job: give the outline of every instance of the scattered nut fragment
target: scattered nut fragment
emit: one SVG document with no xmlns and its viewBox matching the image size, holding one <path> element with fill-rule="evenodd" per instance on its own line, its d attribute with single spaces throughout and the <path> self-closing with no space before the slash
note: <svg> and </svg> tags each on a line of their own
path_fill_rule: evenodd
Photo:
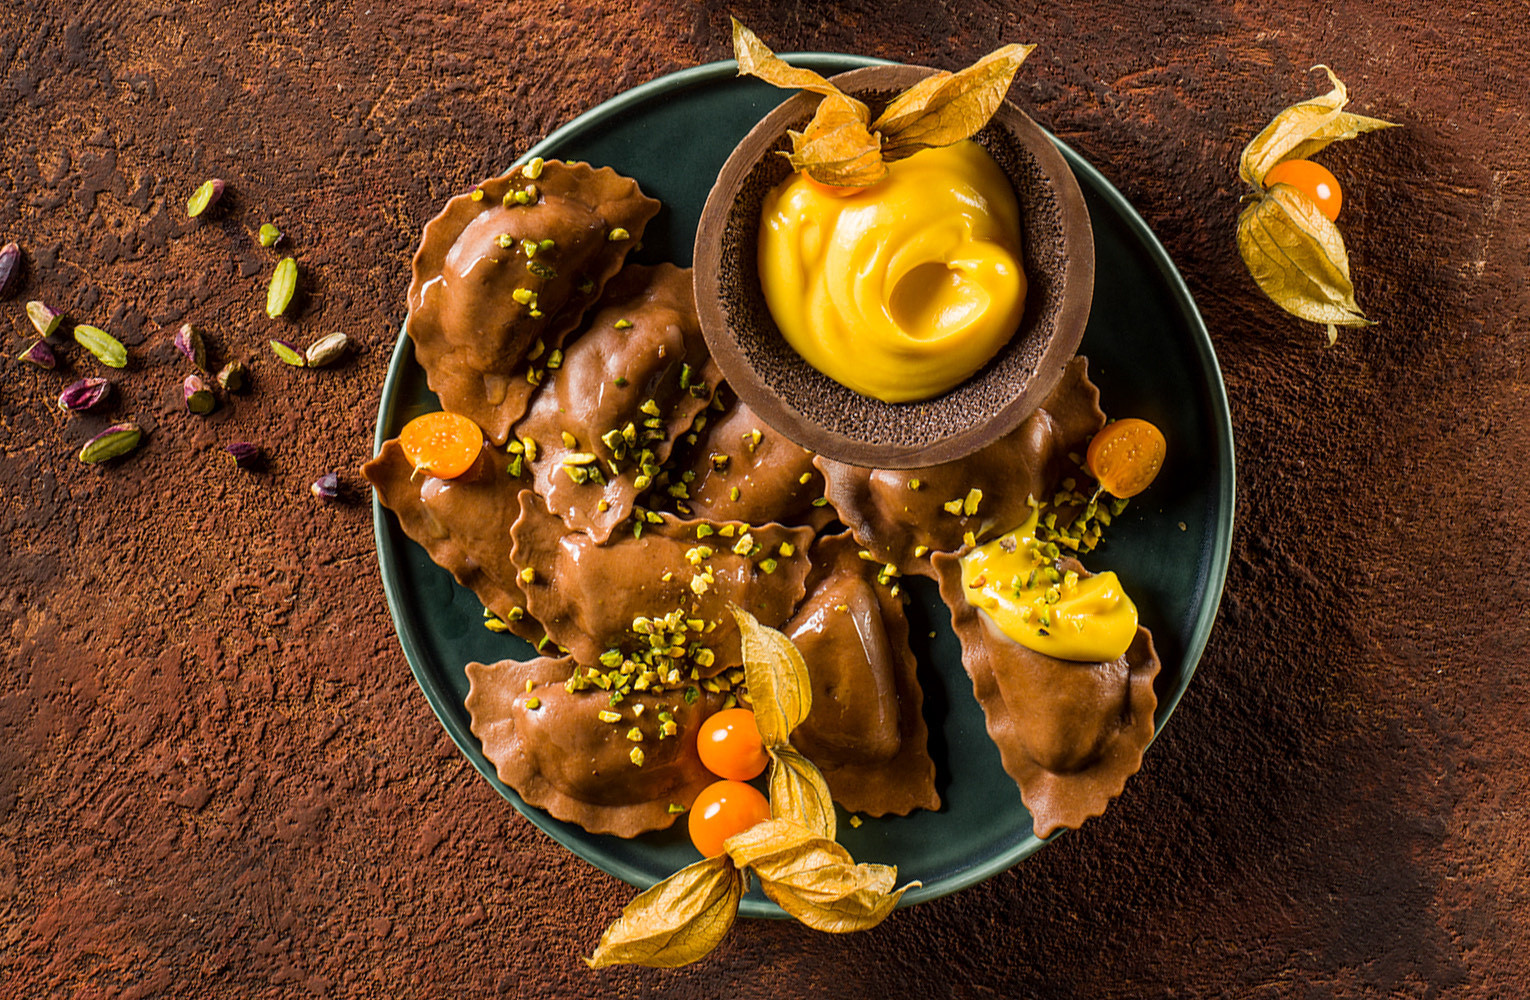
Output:
<svg viewBox="0 0 1530 1000">
<path fill-rule="evenodd" d="M 296 291 L 298 268 L 294 258 L 286 257 L 279 262 L 274 270 L 268 292 L 266 311 L 269 318 L 274 319 L 279 318 L 290 305 Z"/>
<path fill-rule="evenodd" d="M 125 368 L 127 363 L 126 349 L 122 343 L 101 328 L 85 324 L 74 327 L 73 336 L 77 343 L 84 347 L 103 364 L 118 369 Z"/>
<path fill-rule="evenodd" d="M 305 353 L 307 365 L 315 368 L 327 366 L 337 361 L 348 351 L 350 344 L 348 336 L 340 332 L 335 332 L 322 338 L 310 345 Z"/>
<path fill-rule="evenodd" d="M 207 358 L 205 344 L 199 331 L 194 328 L 192 324 L 186 323 L 181 326 L 175 335 L 174 342 L 177 349 L 197 368 L 203 371 L 207 371 Z"/>
<path fill-rule="evenodd" d="M 322 500 L 333 500 L 339 495 L 339 481 L 336 473 L 324 473 L 311 486 L 311 493 Z"/>
<path fill-rule="evenodd" d="M 187 203 L 187 213 L 190 218 L 198 217 L 218 203 L 225 191 L 226 185 L 223 180 L 214 178 L 205 182 L 196 190 Z"/>
<path fill-rule="evenodd" d="M 8 297 L 13 279 L 19 270 L 20 256 L 20 250 L 18 244 L 13 241 L 5 244 L 0 250 L 0 298 Z"/>
<path fill-rule="evenodd" d="M 258 239 L 261 245 L 268 248 L 275 246 L 282 239 L 283 233 L 273 224 L 268 222 L 262 225 L 259 230 Z"/>
<path fill-rule="evenodd" d="M 193 374 L 186 377 L 183 382 L 184 401 L 187 409 L 193 414 L 204 415 L 212 412 L 216 407 L 216 399 L 214 395 L 200 376 Z"/>
<path fill-rule="evenodd" d="M 90 439 L 83 447 L 79 455 L 81 461 L 88 464 L 98 464 L 128 454 L 137 448 L 142 438 L 143 433 L 140 426 L 132 422 L 125 422 L 110 427 Z"/>
<path fill-rule="evenodd" d="M 229 392 L 238 392 L 245 386 L 247 375 L 247 369 L 244 363 L 238 360 L 233 360 L 224 365 L 217 374 L 216 380 L 220 387 Z"/>
<path fill-rule="evenodd" d="M 69 412 L 84 412 L 100 404 L 109 395 L 111 383 L 104 378 L 86 377 L 73 383 L 64 389 L 59 398 L 59 408 Z"/>
<path fill-rule="evenodd" d="M 56 368 L 56 355 L 50 346 L 43 340 L 37 340 L 16 357 L 22 361 L 40 368 L 50 370 Z"/>
<path fill-rule="evenodd" d="M 291 343 L 278 339 L 273 339 L 269 342 L 272 350 L 280 360 L 291 366 L 298 367 L 307 367 L 307 363 L 303 354 Z"/>
<path fill-rule="evenodd" d="M 254 443 L 240 441 L 231 443 L 225 446 L 225 450 L 232 456 L 239 467 L 247 469 L 254 468 L 259 462 L 262 456 L 262 449 Z"/>
<path fill-rule="evenodd" d="M 27 303 L 25 308 L 29 319 L 41 337 L 50 337 L 56 332 L 62 320 L 62 316 L 41 302 L 33 300 Z"/>
</svg>

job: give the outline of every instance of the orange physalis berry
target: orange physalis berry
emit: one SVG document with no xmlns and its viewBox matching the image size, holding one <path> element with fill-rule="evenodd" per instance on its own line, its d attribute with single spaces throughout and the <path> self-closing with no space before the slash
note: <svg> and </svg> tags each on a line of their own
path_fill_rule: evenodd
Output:
<svg viewBox="0 0 1530 1000">
<path fill-rule="evenodd" d="M 1156 477 L 1166 456 L 1166 441 L 1159 429 L 1147 420 L 1127 418 L 1110 423 L 1094 436 L 1087 449 L 1086 467 L 1104 490 L 1119 498 L 1133 497 L 1146 489 Z"/>
<path fill-rule="evenodd" d="M 471 467 L 482 450 L 484 441 L 481 429 L 470 418 L 447 412 L 435 412 L 423 415 L 408 422 L 400 432 L 399 440 L 406 456 L 416 471 L 443 479 L 452 479 L 461 475 Z"/>
</svg>

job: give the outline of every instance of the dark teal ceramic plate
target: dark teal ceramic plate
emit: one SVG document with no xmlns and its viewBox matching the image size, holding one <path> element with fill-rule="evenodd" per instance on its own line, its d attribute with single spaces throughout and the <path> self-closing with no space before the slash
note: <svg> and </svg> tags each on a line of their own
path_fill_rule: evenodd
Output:
<svg viewBox="0 0 1530 1000">
<path fill-rule="evenodd" d="M 1105 178 L 1066 146 L 1061 146 L 1085 193 L 1094 226 L 1098 275 L 1091 317 L 1083 345 L 1108 413 L 1148 418 L 1166 432 L 1170 456 L 1156 484 L 1115 522 L 1090 568 L 1117 570 L 1136 600 L 1162 658 L 1157 726 L 1164 725 L 1191 679 L 1215 617 L 1228 561 L 1234 506 L 1234 464 L 1228 411 L 1221 376 L 1202 320 L 1177 270 L 1141 218 Z M 943 810 L 840 826 L 842 841 L 857 860 L 897 865 L 901 881 L 920 880 L 903 903 L 935 899 L 1007 869 L 1042 846 L 1014 783 L 1003 770 L 962 667 L 946 609 L 927 581 L 910 580 L 915 599 L 908 608 Z M 683 71 L 635 88 L 573 120 L 526 154 L 604 164 L 634 178 L 665 207 L 646 233 L 640 260 L 690 264 L 695 227 L 714 177 L 740 138 L 787 94 L 757 81 L 738 78 L 731 60 Z M 605 871 L 643 888 L 697 859 L 681 824 L 670 831 L 629 840 L 593 835 L 527 806 L 499 780 L 472 733 L 464 704 L 467 662 L 531 656 L 529 645 L 484 629 L 481 604 L 405 536 L 380 504 L 375 509 L 376 540 L 387 598 L 409 663 L 432 708 L 469 761 L 513 806 L 555 840 Z M 414 416 L 440 407 L 401 336 L 383 391 L 377 433 L 378 447 Z M 791 58 L 826 75 L 873 63 L 855 56 L 808 54 Z M 781 912 L 756 891 L 742 906 L 746 916 L 778 916 Z"/>
</svg>

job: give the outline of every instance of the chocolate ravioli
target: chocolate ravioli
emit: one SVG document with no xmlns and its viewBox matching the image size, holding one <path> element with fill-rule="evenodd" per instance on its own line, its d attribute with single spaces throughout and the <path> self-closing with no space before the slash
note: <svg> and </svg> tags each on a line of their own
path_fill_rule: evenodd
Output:
<svg viewBox="0 0 1530 1000">
<path fill-rule="evenodd" d="M 916 661 L 908 643 L 908 624 L 900 598 L 892 595 L 891 586 L 875 581 L 882 566 L 860 558 L 858 546 L 848 532 L 818 539 L 811 550 L 813 565 L 806 599 L 783 630 L 802 652 L 812 682 L 812 705 L 807 717 L 792 735 L 794 745 L 820 768 L 835 800 L 848 810 L 869 815 L 906 814 L 916 808 L 939 809 L 940 801 L 934 785 L 935 766 L 927 750 L 927 729 L 922 714 L 922 691 L 916 679 Z"/>
<path fill-rule="evenodd" d="M 526 614 L 526 601 L 517 577 L 518 568 L 510 561 L 510 529 L 519 513 L 516 496 L 525 484 L 507 473 L 511 458 L 487 445 L 467 473 L 448 481 L 415 472 L 397 439 L 387 441 L 376 457 L 362 466 L 363 476 L 374 486 L 383 505 L 395 513 L 405 534 L 425 549 L 435 563 L 450 571 L 457 581 L 467 587 L 517 635 L 534 642 L 542 638 L 542 629 Z"/>
<path fill-rule="evenodd" d="M 1153 736 L 1157 703 L 1152 684 L 1161 667 L 1149 631 L 1140 626 L 1126 654 L 1112 662 L 1094 663 L 1061 660 L 1030 649 L 1004 635 L 988 615 L 968 602 L 963 589 L 959 557 L 942 553 L 932 560 L 961 645 L 963 663 L 985 715 L 988 734 L 1000 751 L 1003 766 L 1019 787 L 1022 799 L 1032 815 L 1036 836 L 1045 837 L 1060 828 L 1075 829 L 1090 817 L 1100 815 L 1141 765 L 1143 753 Z M 1078 563 L 1067 559 L 1065 566 L 1083 574 Z"/>
<path fill-rule="evenodd" d="M 548 359 L 543 385 L 533 399 L 528 414 L 515 428 L 516 436 L 536 442 L 537 458 L 531 463 L 536 490 L 571 529 L 587 532 L 598 544 L 606 541 L 615 527 L 632 513 L 634 501 L 667 461 L 674 442 L 708 406 L 722 375 L 708 352 L 697 321 L 690 270 L 663 263 L 655 267 L 628 266 L 611 281 L 587 329 L 569 344 L 556 368 Z"/>
<path fill-rule="evenodd" d="M 529 357 L 541 342 L 540 359 L 558 347 L 619 268 L 661 205 L 642 194 L 636 182 L 607 168 L 548 160 L 533 178 L 522 165 L 503 177 L 486 181 L 473 192 L 452 198 L 440 214 L 428 223 L 413 262 L 408 328 L 417 359 L 445 409 L 472 418 L 497 445 L 506 443 L 512 424 L 523 415 L 541 369 Z"/>
<path fill-rule="evenodd" d="M 765 424 L 749 407 L 724 390 L 731 402 L 723 413 L 712 416 L 695 444 L 688 448 L 684 466 L 694 477 L 687 487 L 687 497 L 675 506 L 684 514 L 720 521 L 735 520 L 759 524 L 773 521 L 789 524 L 808 523 L 820 528 L 834 519 L 834 511 L 826 505 L 814 506 L 812 501 L 823 496 L 824 478 L 813 463 L 814 455 Z"/>
<path fill-rule="evenodd" d="M 1069 362 L 1060 381 L 1038 409 L 1014 431 L 965 459 L 932 467 L 902 470 L 864 469 L 820 458 L 815 461 L 826 477 L 826 495 L 856 539 L 881 561 L 894 563 L 901 572 L 933 576 L 928 556 L 915 556 L 915 549 L 922 545 L 931 552 L 958 551 L 970 531 L 978 541 L 1014 529 L 1030 515 L 1029 498 L 1043 503 L 1066 471 L 1079 465 L 1069 455 L 1082 456 L 1091 437 L 1105 424 L 1097 389 L 1087 378 L 1087 359 L 1078 356 Z M 967 502 L 970 495 L 977 499 L 973 512 L 950 513 L 945 504 Z"/>
<path fill-rule="evenodd" d="M 665 695 L 633 694 L 609 708 L 605 691 L 569 693 L 563 684 L 575 668 L 573 658 L 558 659 L 504 660 L 494 664 L 469 663 L 465 669 L 471 685 L 465 704 L 471 716 L 471 728 L 501 780 L 531 805 L 592 832 L 627 837 L 669 827 L 682 812 L 671 805 L 689 808 L 699 792 L 716 779 L 702 764 L 695 748 L 700 721 L 721 708 L 725 695 L 704 691 L 690 704 L 676 691 Z M 660 737 L 660 712 L 668 712 L 678 728 L 675 737 Z M 602 709 L 619 713 L 618 722 L 604 722 L 595 714 Z M 641 750 L 641 765 L 633 761 L 633 748 Z"/>
<path fill-rule="evenodd" d="M 814 533 L 809 527 L 721 525 L 655 514 L 658 523 L 639 522 L 640 532 L 617 533 L 603 546 L 583 532 L 571 532 L 529 489 L 519 495 L 520 513 L 511 530 L 513 562 L 522 568 L 528 610 L 546 629 L 549 637 L 582 664 L 592 664 L 611 648 L 628 654 L 651 648 L 648 635 L 633 631 L 635 617 L 662 617 L 681 609 L 685 619 L 702 623 L 703 633 L 692 638 L 710 651 L 710 663 L 697 663 L 705 677 L 742 664 L 739 635 L 728 606 L 735 603 L 772 628 L 783 624 L 803 597 L 810 564 L 806 554 Z M 780 554 L 782 544 L 790 545 L 791 557 Z M 698 539 L 698 529 L 714 532 Z"/>
</svg>

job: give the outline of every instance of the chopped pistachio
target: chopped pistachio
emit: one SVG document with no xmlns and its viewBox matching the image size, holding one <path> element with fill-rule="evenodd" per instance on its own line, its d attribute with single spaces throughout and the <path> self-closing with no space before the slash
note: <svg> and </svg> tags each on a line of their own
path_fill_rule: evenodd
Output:
<svg viewBox="0 0 1530 1000">
<path fill-rule="evenodd" d="M 534 582 L 536 577 L 535 570 L 528 566 L 520 571 L 519 576 L 522 581 L 528 583 Z"/>
<path fill-rule="evenodd" d="M 812 473 L 803 473 L 799 478 L 799 483 L 806 486 L 812 479 Z"/>
<path fill-rule="evenodd" d="M 908 481 L 908 488 L 911 490 L 916 491 L 920 489 L 922 485 L 921 479 L 913 478 Z"/>
<path fill-rule="evenodd" d="M 622 319 L 618 319 L 613 325 L 614 328 L 618 330 L 630 329 L 634 324 L 629 320 L 624 318 Z"/>
<path fill-rule="evenodd" d="M 962 507 L 963 513 L 967 516 L 972 516 L 976 514 L 983 497 L 983 491 L 974 487 L 969 490 L 963 502 Z"/>
<path fill-rule="evenodd" d="M 624 228 L 618 227 L 611 230 L 608 234 L 608 240 L 615 242 L 626 240 L 630 238 L 630 233 Z"/>
<path fill-rule="evenodd" d="M 639 767 L 643 766 L 645 760 L 645 756 L 641 747 L 634 746 L 629 754 L 629 758 L 634 765 Z"/>
<path fill-rule="evenodd" d="M 740 500 L 741 494 L 740 488 L 736 486 L 730 487 L 729 494 L 730 500 L 736 502 Z"/>
<path fill-rule="evenodd" d="M 600 721 L 613 724 L 621 721 L 621 717 L 620 713 L 609 709 L 602 709 L 597 712 L 597 716 Z"/>
<path fill-rule="evenodd" d="M 948 513 L 958 516 L 962 516 L 963 512 L 964 503 L 962 499 L 955 499 L 943 504 L 943 509 Z"/>
</svg>

